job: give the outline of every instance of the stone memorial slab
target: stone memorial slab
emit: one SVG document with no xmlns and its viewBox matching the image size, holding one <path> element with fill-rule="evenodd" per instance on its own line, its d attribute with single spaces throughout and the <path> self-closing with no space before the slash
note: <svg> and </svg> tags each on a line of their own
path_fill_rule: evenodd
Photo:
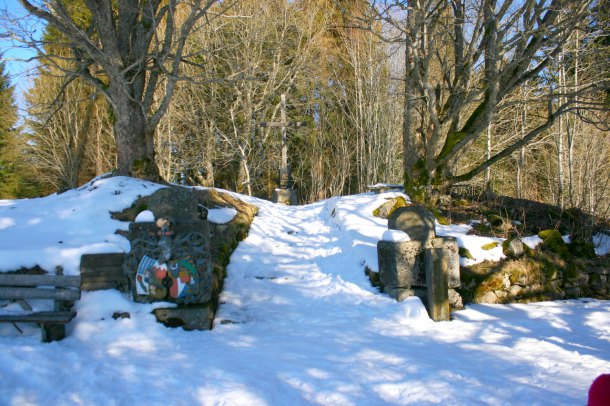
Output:
<svg viewBox="0 0 610 406">
<path fill-rule="evenodd" d="M 408 290 L 414 287 L 427 287 L 424 252 L 427 249 L 441 249 L 447 262 L 447 275 L 449 288 L 455 288 L 460 286 L 459 254 L 457 240 L 452 237 L 433 238 L 424 243 L 417 241 L 405 241 L 401 242 L 383 241 L 378 241 L 378 255 L 379 277 L 382 288 L 387 293 L 399 289 Z"/>
<path fill-rule="evenodd" d="M 411 240 L 418 241 L 427 241 L 436 237 L 435 230 L 435 218 L 428 210 L 421 206 L 407 206 L 396 209 L 388 218 L 388 228 L 391 229 L 404 231 L 408 234 Z"/>
</svg>

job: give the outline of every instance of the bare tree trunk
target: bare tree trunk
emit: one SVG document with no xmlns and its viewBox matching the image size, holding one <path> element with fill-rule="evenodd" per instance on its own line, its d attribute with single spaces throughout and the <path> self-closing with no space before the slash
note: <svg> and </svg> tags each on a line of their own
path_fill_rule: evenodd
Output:
<svg viewBox="0 0 610 406">
<path fill-rule="evenodd" d="M 563 202 L 564 198 L 563 193 L 564 176 L 563 165 L 563 153 L 564 155 L 563 146 L 563 133 L 564 121 L 563 116 L 559 118 L 558 126 L 558 130 L 556 142 L 557 150 L 557 186 L 556 205 L 561 209 L 563 209 Z"/>
<path fill-rule="evenodd" d="M 556 143 L 557 145 L 557 160 L 558 168 L 557 191 L 557 205 L 560 209 L 564 209 L 564 128 L 566 127 L 565 116 L 559 116 L 558 127 L 558 131 Z M 562 93 L 566 91 L 565 82 L 566 84 L 565 75 L 565 68 L 564 64 L 565 60 L 565 54 L 562 46 L 559 59 L 559 69 L 558 69 L 560 92 Z M 559 103 L 560 105 L 564 102 L 564 98 L 560 97 Z"/>
<path fill-rule="evenodd" d="M 403 170 L 404 186 L 406 193 L 412 193 L 412 189 L 416 182 L 415 175 L 412 171 L 417 160 L 417 152 L 415 149 L 416 142 L 415 137 L 411 130 L 413 111 L 413 87 L 411 52 L 411 46 L 407 33 L 405 48 L 404 101 L 402 135 L 403 161 Z"/>
<path fill-rule="evenodd" d="M 572 128 L 568 123 L 567 132 L 568 154 L 568 178 L 569 198 L 570 206 L 575 207 L 574 196 L 574 164 L 573 160 L 574 154 L 574 148 L 575 136 L 578 126 L 577 114 L 572 116 L 573 118 Z M 575 36 L 575 56 L 574 79 L 575 108 L 578 108 L 578 98 L 577 94 L 579 83 L 579 31 L 576 29 Z"/>
<path fill-rule="evenodd" d="M 487 129 L 486 150 L 486 159 L 489 159 L 491 156 L 491 125 L 489 125 Z M 490 178 L 491 180 L 491 169 L 489 166 L 485 171 L 484 185 L 486 185 L 484 187 L 486 191 L 490 191 L 491 189 Z"/>
<path fill-rule="evenodd" d="M 150 142 L 153 139 L 152 134 L 147 134 L 147 117 L 139 105 L 124 98 L 116 97 L 113 111 L 115 118 L 114 130 L 117 147 L 117 156 L 119 173 L 140 178 L 154 180 L 158 180 L 158 170 L 155 162 L 154 149 L 154 144 Z"/>
<path fill-rule="evenodd" d="M 523 196 L 523 172 L 525 160 L 525 147 L 521 147 L 519 153 L 519 158 L 517 164 L 517 197 L 521 199 L 525 196 Z M 524 105 L 521 111 L 521 121 L 520 126 L 521 134 L 521 138 L 525 137 L 526 131 L 527 107 Z"/>
</svg>

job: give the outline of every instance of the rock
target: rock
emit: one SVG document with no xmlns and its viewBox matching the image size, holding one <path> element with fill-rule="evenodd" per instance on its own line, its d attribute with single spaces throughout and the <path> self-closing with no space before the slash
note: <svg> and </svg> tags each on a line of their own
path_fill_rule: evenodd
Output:
<svg viewBox="0 0 610 406">
<path fill-rule="evenodd" d="M 525 252 L 521 239 L 516 238 L 506 240 L 502 245 L 503 249 L 503 254 L 510 258 L 517 258 L 523 256 Z"/>
<path fill-rule="evenodd" d="M 565 293 L 567 298 L 577 298 L 581 297 L 581 291 L 579 287 L 569 287 L 565 288 Z"/>
<path fill-rule="evenodd" d="M 571 254 L 578 257 L 592 259 L 596 257 L 594 244 L 589 242 L 573 241 L 568 244 L 568 248 Z"/>
<path fill-rule="evenodd" d="M 523 289 L 521 286 L 517 285 L 512 285 L 509 289 L 509 295 L 513 297 L 513 298 L 520 297 L 523 291 Z"/>
<path fill-rule="evenodd" d="M 384 219 L 388 219 L 389 216 L 398 208 L 407 206 L 406 198 L 399 196 L 394 198 L 390 199 L 373 211 L 373 215 L 380 218 Z"/>
<path fill-rule="evenodd" d="M 494 291 L 487 291 L 482 295 L 475 298 L 475 303 L 485 303 L 494 304 L 498 303 L 498 299 Z"/>
<path fill-rule="evenodd" d="M 169 327 L 181 327 L 188 331 L 189 330 L 210 330 L 212 327 L 214 316 L 214 312 L 210 306 L 204 306 L 198 307 L 169 308 L 159 308 L 154 310 L 153 312 L 158 321 Z"/>
<path fill-rule="evenodd" d="M 410 289 L 394 288 L 395 289 L 390 289 L 384 290 L 385 293 L 399 302 L 403 301 L 410 297 L 415 296 L 417 296 L 414 291 L 415 290 Z"/>
<path fill-rule="evenodd" d="M 599 291 L 603 290 L 606 286 L 607 277 L 606 275 L 602 275 L 598 273 L 593 273 L 589 276 L 589 280 L 588 282 L 590 287 L 595 290 Z"/>
<path fill-rule="evenodd" d="M 458 310 L 460 310 L 464 308 L 464 306 L 462 298 L 460 294 L 454 289 L 449 289 L 448 291 L 449 301 L 451 309 Z"/>
<path fill-rule="evenodd" d="M 155 219 L 166 217 L 172 217 L 175 222 L 186 222 L 194 220 L 199 220 L 199 215 L 197 198 L 195 194 L 192 190 L 180 187 L 169 187 L 160 189 L 148 197 L 146 201 L 147 208 L 154 213 Z"/>
<path fill-rule="evenodd" d="M 496 290 L 498 291 L 494 291 L 494 293 L 497 299 L 497 303 L 506 303 L 509 293 L 503 290 Z"/>
<path fill-rule="evenodd" d="M 563 239 L 561 233 L 557 230 L 543 230 L 538 235 L 543 241 L 543 247 L 553 252 L 558 254 L 564 258 L 569 257 L 570 253 L 567 245 Z"/>
<path fill-rule="evenodd" d="M 396 209 L 388 218 L 388 229 L 400 230 L 406 232 L 412 240 L 425 242 L 436 237 L 435 230 L 435 216 L 422 206 L 409 206 Z"/>
<path fill-rule="evenodd" d="M 494 213 L 490 213 L 487 215 L 487 219 L 489 223 L 492 227 L 499 228 L 503 226 L 504 224 L 504 219 L 499 215 Z"/>
<path fill-rule="evenodd" d="M 458 250 L 458 252 L 459 256 L 468 259 L 473 260 L 475 259 L 467 248 L 463 247 L 459 247 Z"/>
</svg>

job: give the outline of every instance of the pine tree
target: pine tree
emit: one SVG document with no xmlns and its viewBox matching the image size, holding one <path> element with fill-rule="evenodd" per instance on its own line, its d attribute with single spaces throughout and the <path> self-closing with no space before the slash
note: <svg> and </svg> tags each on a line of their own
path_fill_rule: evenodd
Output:
<svg viewBox="0 0 610 406">
<path fill-rule="evenodd" d="M 17 185 L 14 164 L 14 146 L 16 134 L 16 126 L 18 117 L 17 110 L 14 99 L 14 88 L 10 83 L 9 77 L 5 70 L 5 66 L 3 62 L 0 66 L 0 198 L 15 197 L 15 189 Z"/>
</svg>

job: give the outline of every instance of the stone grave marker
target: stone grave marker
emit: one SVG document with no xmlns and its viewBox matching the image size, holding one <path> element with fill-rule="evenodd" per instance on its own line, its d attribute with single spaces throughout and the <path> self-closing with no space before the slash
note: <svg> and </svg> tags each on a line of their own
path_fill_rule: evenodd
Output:
<svg viewBox="0 0 610 406">
<path fill-rule="evenodd" d="M 451 237 L 436 238 L 434 216 L 422 206 L 410 206 L 397 209 L 390 215 L 387 226 L 391 229 L 401 230 L 407 233 L 411 240 L 402 242 L 386 241 L 379 241 L 377 246 L 380 283 L 383 291 L 400 302 L 410 296 L 419 296 L 425 304 L 431 317 L 435 320 L 448 320 L 449 314 L 448 289 L 453 289 L 460 286 L 459 261 L 458 245 L 456 239 Z"/>
<path fill-rule="evenodd" d="M 388 218 L 388 228 L 390 229 L 403 231 L 407 233 L 412 241 L 420 241 L 424 242 L 436 237 L 435 230 L 435 219 L 433 215 L 423 207 L 419 206 L 406 206 L 396 209 Z"/>
<path fill-rule="evenodd" d="M 212 262 L 210 252 L 210 231 L 208 222 L 199 217 L 197 198 L 191 190 L 173 187 L 159 190 L 147 199 L 147 209 L 153 212 L 156 222 L 131 222 L 128 235 L 131 245 L 131 250 L 125 257 L 123 268 L 129 280 L 134 300 L 140 302 L 163 301 L 177 303 L 179 307 L 155 312 L 159 320 L 170 326 L 182 326 L 186 329 L 210 329 L 213 316 L 213 308 L 210 304 L 213 295 L 212 288 Z"/>
</svg>

